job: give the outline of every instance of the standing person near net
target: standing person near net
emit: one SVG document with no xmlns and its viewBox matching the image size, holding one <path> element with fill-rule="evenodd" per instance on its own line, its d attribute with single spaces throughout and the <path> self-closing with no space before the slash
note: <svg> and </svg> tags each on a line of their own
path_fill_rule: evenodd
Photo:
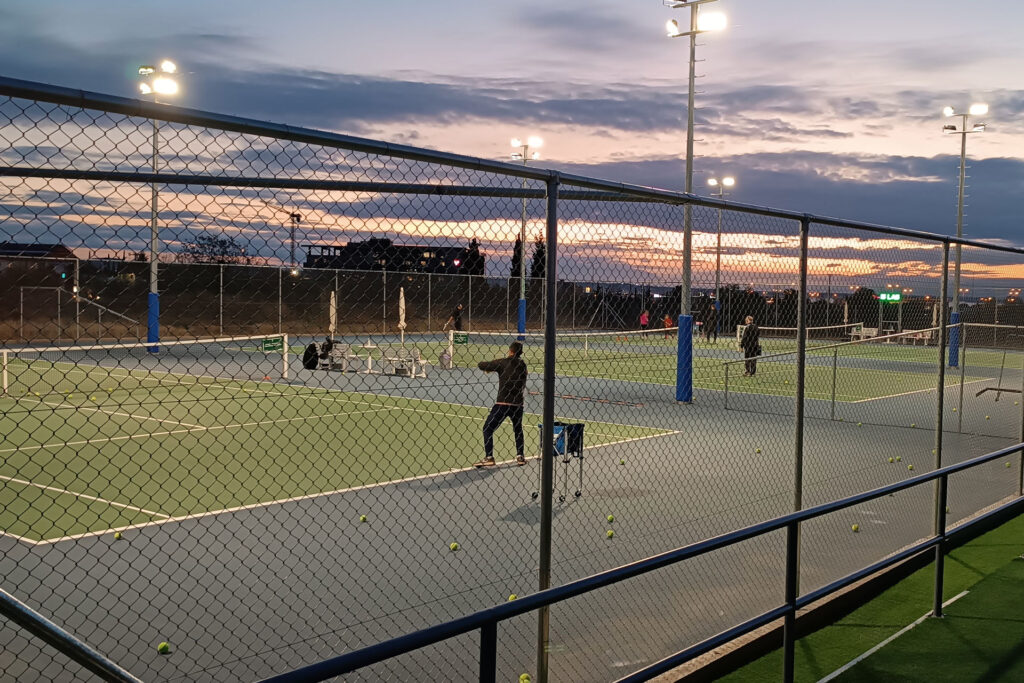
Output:
<svg viewBox="0 0 1024 683">
<path fill-rule="evenodd" d="M 445 329 L 451 328 L 457 331 L 462 331 L 462 319 L 463 305 L 459 302 L 452 311 L 450 316 L 445 325 Z"/>
<path fill-rule="evenodd" d="M 663 321 L 663 327 L 666 331 L 664 336 L 667 340 L 672 335 L 668 332 L 673 326 L 673 322 L 672 318 L 669 314 L 665 314 Z"/>
<path fill-rule="evenodd" d="M 744 376 L 752 376 L 756 375 L 757 358 L 761 353 L 761 348 L 759 342 L 759 330 L 757 326 L 754 322 L 753 316 L 748 315 L 745 319 L 745 327 L 740 342 L 741 348 L 744 354 L 745 362 L 745 369 Z"/>
<path fill-rule="evenodd" d="M 649 312 L 645 308 L 640 315 L 639 319 L 639 323 L 641 332 L 645 332 L 648 328 L 649 322 Z"/>
<path fill-rule="evenodd" d="M 506 418 L 510 420 L 513 429 L 516 452 L 516 463 L 521 466 L 525 464 L 523 427 L 524 395 L 528 373 L 526 363 L 522 360 L 523 344 L 514 340 L 509 346 L 507 355 L 503 358 L 490 361 L 483 361 L 478 364 L 479 369 L 485 372 L 496 372 L 498 376 L 498 387 L 496 400 L 483 424 L 483 434 L 485 457 L 473 465 L 477 468 L 495 466 L 493 451 L 493 434 Z"/>
<path fill-rule="evenodd" d="M 706 341 L 711 342 L 713 337 L 716 344 L 718 337 L 718 313 L 716 300 L 711 302 L 706 312 L 704 322 L 704 332 Z"/>
</svg>

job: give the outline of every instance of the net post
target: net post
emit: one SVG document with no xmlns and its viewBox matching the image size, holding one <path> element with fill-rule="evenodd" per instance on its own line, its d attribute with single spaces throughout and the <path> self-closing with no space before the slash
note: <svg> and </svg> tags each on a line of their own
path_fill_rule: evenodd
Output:
<svg viewBox="0 0 1024 683">
<path fill-rule="evenodd" d="M 960 331 L 960 313 L 956 311 L 951 312 L 949 324 L 953 327 L 950 331 L 949 338 L 948 366 L 952 368 L 958 367 L 959 363 Z M 942 301 L 943 312 L 946 306 L 945 300 Z"/>
<path fill-rule="evenodd" d="M 454 363 L 454 329 L 448 329 L 448 343 L 447 352 L 450 360 Z"/>
<path fill-rule="evenodd" d="M 288 357 L 289 347 L 289 335 L 285 333 L 282 338 L 282 378 L 287 380 L 289 376 L 289 361 Z"/>
<path fill-rule="evenodd" d="M 693 400 L 693 371 L 692 364 L 693 348 L 693 337 L 692 333 L 693 319 L 692 315 L 679 315 L 678 320 L 676 402 L 691 404 Z"/>
</svg>

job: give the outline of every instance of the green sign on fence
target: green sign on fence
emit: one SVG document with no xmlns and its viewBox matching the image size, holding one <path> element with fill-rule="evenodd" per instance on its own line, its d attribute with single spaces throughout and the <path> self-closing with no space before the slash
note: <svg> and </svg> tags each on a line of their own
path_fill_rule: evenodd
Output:
<svg viewBox="0 0 1024 683">
<path fill-rule="evenodd" d="M 882 292 L 878 295 L 879 301 L 896 302 L 900 302 L 902 298 L 902 292 Z"/>
<path fill-rule="evenodd" d="M 262 351 L 268 353 L 276 352 L 279 353 L 284 350 L 284 341 L 282 337 L 277 337 L 273 338 L 267 338 L 262 341 Z"/>
<path fill-rule="evenodd" d="M 457 345 L 468 345 L 468 333 L 453 333 L 453 343 Z"/>
</svg>

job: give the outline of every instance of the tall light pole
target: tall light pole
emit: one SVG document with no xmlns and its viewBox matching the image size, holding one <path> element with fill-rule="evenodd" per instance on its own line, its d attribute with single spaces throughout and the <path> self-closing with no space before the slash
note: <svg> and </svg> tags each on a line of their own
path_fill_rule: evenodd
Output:
<svg viewBox="0 0 1024 683">
<path fill-rule="evenodd" d="M 954 124 L 943 125 L 943 133 L 948 134 L 956 134 L 961 136 L 961 145 L 957 212 L 957 238 L 963 238 L 963 213 L 966 173 L 966 138 L 968 134 L 982 132 L 986 129 L 986 123 L 976 123 L 970 126 L 968 120 L 970 116 L 982 116 L 988 113 L 988 104 L 976 103 L 969 106 L 968 113 L 957 113 L 951 105 L 944 108 L 942 113 L 948 118 L 956 116 L 961 117 L 961 124 L 959 128 Z M 955 260 L 953 289 L 954 293 L 953 312 L 959 314 L 960 292 L 961 258 L 961 244 L 956 244 L 955 249 Z"/>
<path fill-rule="evenodd" d="M 832 269 L 842 266 L 840 263 L 828 263 L 825 267 L 827 270 L 827 290 L 826 313 L 826 327 L 831 325 L 831 308 L 833 304 L 832 285 Z"/>
<path fill-rule="evenodd" d="M 517 320 L 517 329 L 521 340 L 525 339 L 526 323 L 526 254 L 527 200 L 525 195 L 522 199 L 521 212 L 520 248 L 520 271 L 519 275 L 520 285 Z M 511 155 L 513 160 L 521 160 L 525 167 L 530 160 L 539 160 L 541 154 L 535 150 L 543 146 L 543 140 L 536 136 L 530 136 L 525 142 L 518 138 L 511 138 L 511 146 L 518 150 Z M 526 178 L 523 178 L 521 185 L 524 190 L 526 186 Z"/>
<path fill-rule="evenodd" d="M 716 252 L 715 295 L 715 300 L 717 304 L 720 300 L 721 247 L 722 231 L 722 209 L 718 208 L 717 235 Z M 725 176 L 720 180 L 716 178 L 709 178 L 707 182 L 709 186 L 716 188 L 711 192 L 712 196 L 722 199 L 729 194 L 724 188 L 735 186 L 735 179 L 730 176 Z"/>
<path fill-rule="evenodd" d="M 151 189 L 151 222 L 149 259 L 150 263 L 147 326 L 147 342 L 155 344 L 147 348 L 149 352 L 156 353 L 160 349 L 156 345 L 159 341 L 159 303 L 158 270 L 159 245 L 158 230 L 158 184 L 154 182 Z M 177 71 L 175 63 L 169 60 L 163 60 L 158 67 L 147 65 L 140 66 L 138 72 L 142 79 L 138 85 L 142 95 L 152 95 L 156 104 L 159 96 L 178 94 L 178 84 L 174 77 Z M 152 156 L 151 165 L 153 174 L 158 172 L 158 163 L 159 133 L 158 120 L 154 117 L 152 121 Z"/>
<path fill-rule="evenodd" d="M 700 13 L 700 6 L 717 0 L 662 0 L 665 5 L 674 9 L 690 9 L 690 31 L 681 31 L 677 21 L 669 20 L 666 24 L 667 35 L 672 38 L 689 37 L 689 66 L 687 118 L 685 193 L 692 193 L 693 165 L 695 75 L 696 53 L 696 36 L 704 32 L 723 30 L 728 22 L 724 14 L 712 12 Z M 688 202 L 684 207 L 684 227 L 683 266 L 681 288 L 681 314 L 691 315 L 692 220 L 692 207 Z"/>
</svg>

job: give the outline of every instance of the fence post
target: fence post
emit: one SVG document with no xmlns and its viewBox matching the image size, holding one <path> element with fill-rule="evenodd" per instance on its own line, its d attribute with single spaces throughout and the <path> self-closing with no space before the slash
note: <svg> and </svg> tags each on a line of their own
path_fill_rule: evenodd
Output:
<svg viewBox="0 0 1024 683">
<path fill-rule="evenodd" d="M 935 443 L 935 454 L 934 469 L 941 469 L 942 465 L 945 379 L 946 356 L 945 351 L 947 340 L 946 310 L 944 305 L 940 310 L 939 321 L 938 352 L 938 380 L 936 410 Z M 945 514 L 945 491 L 946 479 L 944 476 L 941 481 L 935 483 L 935 503 L 936 507 L 935 530 L 936 535 L 944 534 Z M 942 547 L 941 542 L 936 548 L 936 591 L 935 616 L 941 616 Z M 943 242 L 943 261 L 940 300 L 944 302 L 948 296 L 949 274 L 949 242 Z"/>
<path fill-rule="evenodd" d="M 791 522 L 787 527 L 785 590 L 785 601 L 789 609 L 784 617 L 783 669 L 783 682 L 788 683 L 793 683 L 795 670 L 794 663 L 796 632 L 796 601 L 798 594 L 799 555 L 799 526 L 797 522 Z"/>
<path fill-rule="evenodd" d="M 960 373 L 960 380 L 958 406 L 958 425 L 957 429 L 958 433 L 962 433 L 962 427 L 963 405 L 965 381 L 966 355 L 968 347 L 967 328 L 964 327 L 963 323 L 955 323 L 955 327 L 950 331 L 958 333 L 957 336 L 961 342 Z M 951 346 L 953 342 L 951 338 L 949 342 Z M 956 367 L 952 365 L 949 367 Z"/>
<path fill-rule="evenodd" d="M 807 296 L 808 243 L 810 222 L 809 216 L 805 215 L 800 221 L 799 271 L 797 313 L 797 366 L 795 406 L 794 463 L 794 510 L 802 510 L 802 489 L 805 380 L 806 360 L 807 308 L 806 304 Z"/>
<path fill-rule="evenodd" d="M 25 342 L 24 329 L 24 289 L 19 286 L 19 335 L 21 340 Z"/>
<path fill-rule="evenodd" d="M 944 553 L 946 526 L 946 508 L 948 485 L 948 477 L 944 475 L 937 481 L 936 500 L 936 535 L 940 537 L 935 547 L 935 573 L 932 617 L 942 617 L 942 599 L 944 579 Z"/>
<path fill-rule="evenodd" d="M 224 272 L 224 265 L 220 263 L 219 268 L 219 336 L 223 336 L 224 332 L 223 323 L 223 312 L 224 282 L 223 278 Z"/>
<path fill-rule="evenodd" d="M 432 288 L 431 284 L 432 282 L 431 273 L 428 272 L 427 277 L 427 287 L 428 291 L 427 304 L 427 331 L 429 334 L 432 330 L 432 313 L 431 306 Z"/>
<path fill-rule="evenodd" d="M 836 396 L 837 388 L 837 373 L 838 347 L 835 346 L 833 356 L 832 378 L 831 393 L 830 420 L 835 421 Z"/>
<path fill-rule="evenodd" d="M 1018 496 L 1024 495 L 1024 450 L 1022 450 L 1019 455 L 1018 478 Z M 1022 360 L 1022 364 L 1021 405 L 1020 442 L 1024 442 L 1024 360 Z"/>
<path fill-rule="evenodd" d="M 728 363 L 724 363 L 724 409 L 727 410 L 729 409 L 728 403 L 729 377 L 729 370 L 730 366 Z"/>
<path fill-rule="evenodd" d="M 497 636 L 497 622 L 491 622 L 480 628 L 479 683 L 495 683 L 496 679 L 496 658 Z"/>
<path fill-rule="evenodd" d="M 387 270 L 382 270 L 382 334 L 387 334 L 386 307 Z"/>
<path fill-rule="evenodd" d="M 279 266 L 278 269 L 278 324 L 277 331 L 279 335 L 283 332 L 283 268 Z"/>
<path fill-rule="evenodd" d="M 467 311 L 467 331 L 472 332 L 472 322 L 473 308 L 472 297 L 473 275 L 469 273 L 468 278 L 468 293 L 467 300 L 468 298 Z"/>
<path fill-rule="evenodd" d="M 554 428 L 554 397 L 556 362 L 555 335 L 556 318 L 555 285 L 557 278 L 557 221 L 559 174 L 555 171 L 547 177 L 546 258 L 546 282 L 551 285 L 545 290 L 544 359 L 543 398 L 540 463 L 541 471 L 540 503 L 541 507 L 539 562 L 539 591 L 550 587 L 551 566 L 553 471 L 554 458 L 552 451 Z M 539 683 L 548 683 L 548 649 L 550 618 L 550 606 L 538 609 L 537 668 L 537 679 Z"/>
</svg>

